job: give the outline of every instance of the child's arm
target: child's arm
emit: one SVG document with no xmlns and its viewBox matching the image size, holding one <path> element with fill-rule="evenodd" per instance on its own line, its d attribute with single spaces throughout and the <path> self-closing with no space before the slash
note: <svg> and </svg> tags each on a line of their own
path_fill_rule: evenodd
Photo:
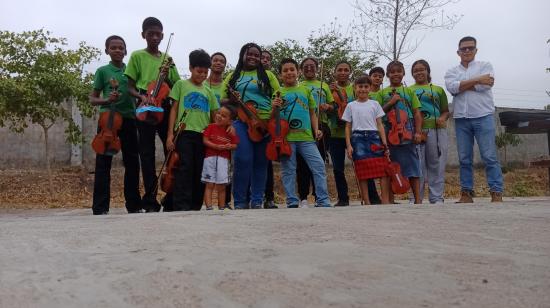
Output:
<svg viewBox="0 0 550 308">
<path fill-rule="evenodd" d="M 146 97 L 147 98 L 145 95 L 141 95 L 137 89 L 135 80 L 131 79 L 133 78 L 128 77 L 128 93 L 132 96 L 138 99 L 138 102 L 146 101 Z"/>
<path fill-rule="evenodd" d="M 384 126 L 381 117 L 380 117 L 376 119 L 377 127 L 381 140 L 385 150 L 385 155 L 389 157 L 389 148 L 388 150 L 386 135 Z"/>
<path fill-rule="evenodd" d="M 315 139 L 318 140 L 322 138 L 322 133 L 319 129 L 318 123 L 318 119 L 314 109 L 311 109 L 310 107 L 309 111 L 311 124 L 312 125 L 312 129 L 315 135 L 314 136 Z"/>
<path fill-rule="evenodd" d="M 415 129 L 414 140 L 416 144 L 421 143 L 422 139 L 422 132 L 423 118 L 422 113 L 421 113 L 419 108 L 415 108 L 413 109 L 414 115 Z"/>
<path fill-rule="evenodd" d="M 353 147 L 352 149 L 351 140 L 351 133 L 352 123 L 350 122 L 346 122 L 345 129 L 345 136 L 347 152 L 349 158 L 352 159 Z"/>
<path fill-rule="evenodd" d="M 120 94 L 116 91 L 112 91 L 107 99 L 103 98 L 100 97 L 101 92 L 95 89 L 90 93 L 89 97 L 89 101 L 92 106 L 102 105 L 106 105 L 114 102 L 118 100 Z"/>
<path fill-rule="evenodd" d="M 204 135 L 203 136 L 203 143 L 205 146 L 215 150 L 223 150 L 225 149 L 224 145 L 220 145 L 216 144 L 211 141 L 210 140 L 208 136 Z"/>
<path fill-rule="evenodd" d="M 175 146 L 174 141 L 174 135 L 175 123 L 179 106 L 179 101 L 174 101 L 174 102 L 170 110 L 168 126 L 167 138 L 166 143 L 167 150 L 170 151 L 174 150 Z"/>
</svg>

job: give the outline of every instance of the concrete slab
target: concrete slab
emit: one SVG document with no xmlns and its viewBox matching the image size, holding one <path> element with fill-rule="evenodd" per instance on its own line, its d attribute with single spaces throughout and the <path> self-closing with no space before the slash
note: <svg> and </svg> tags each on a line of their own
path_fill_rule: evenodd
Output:
<svg viewBox="0 0 550 308">
<path fill-rule="evenodd" d="M 482 201 L 471 205 L 400 205 L 363 207 L 228 211 L 205 211 L 189 213 L 124 214 L 120 208 L 106 216 L 91 216 L 89 209 L 45 211 L 13 211 L 0 213 L 0 307 L 451 307 L 550 307 L 550 198 L 513 199 L 497 205 Z"/>
</svg>

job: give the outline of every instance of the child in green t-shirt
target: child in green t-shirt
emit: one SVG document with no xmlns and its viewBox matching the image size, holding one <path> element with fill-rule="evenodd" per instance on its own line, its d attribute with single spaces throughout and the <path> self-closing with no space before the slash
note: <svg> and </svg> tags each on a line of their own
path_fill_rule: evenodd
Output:
<svg viewBox="0 0 550 308">
<path fill-rule="evenodd" d="M 122 60 L 126 54 L 126 44 L 121 36 L 111 35 L 105 42 L 105 51 L 111 58 L 110 63 L 97 69 L 94 79 L 93 90 L 89 97 L 90 103 L 95 106 L 100 106 L 100 113 L 110 112 L 112 110 L 119 113 L 122 117 L 122 126 L 118 133 L 120 140 L 125 171 L 124 180 L 124 189 L 125 203 L 128 213 L 138 213 L 141 209 L 141 199 L 139 191 L 139 164 L 137 132 L 134 111 L 135 107 L 134 100 L 128 93 L 128 79 L 124 74 L 125 65 Z M 110 202 L 110 174 L 112 158 L 115 153 L 96 154 L 94 182 L 94 188 L 92 208 L 94 215 L 108 214 Z"/>
<path fill-rule="evenodd" d="M 280 97 L 275 97 L 272 102 L 273 107 L 280 108 L 281 118 L 288 121 L 290 129 L 286 138 L 292 149 L 292 153 L 289 157 L 281 159 L 282 167 L 282 180 L 287 198 L 286 202 L 288 208 L 298 208 L 300 200 L 296 196 L 295 192 L 296 172 L 296 154 L 299 153 L 305 160 L 312 173 L 315 185 L 317 207 L 330 207 L 330 201 L 328 195 L 325 168 L 323 161 L 314 140 L 322 138 L 322 133 L 318 127 L 318 121 L 315 110 L 316 103 L 310 90 L 304 86 L 298 85 L 298 78 L 299 74 L 298 63 L 292 59 L 282 59 L 279 69 L 280 77 L 284 86 L 280 89 Z"/>
<path fill-rule="evenodd" d="M 375 99 L 376 94 L 381 90 L 385 73 L 383 68 L 381 67 L 373 67 L 369 72 L 369 79 L 370 77 L 372 83 L 371 88 L 369 95 L 371 99 Z"/>
<path fill-rule="evenodd" d="M 403 176 L 409 178 L 410 183 L 416 204 L 421 203 L 419 191 L 419 179 L 421 175 L 420 163 L 416 146 L 421 140 L 422 116 L 420 112 L 420 103 L 417 97 L 413 91 L 405 87 L 402 82 L 405 72 L 403 64 L 398 61 L 393 61 L 388 64 L 386 71 L 387 76 L 390 82 L 390 86 L 383 89 L 378 92 L 376 99 L 382 106 L 385 113 L 388 114 L 392 109 L 405 111 L 408 119 L 403 130 L 410 132 L 412 136 L 412 140 L 407 140 L 401 137 L 398 144 L 393 144 L 391 138 L 388 138 L 389 147 L 391 155 L 391 159 L 399 163 Z M 392 129 L 386 115 L 384 122 L 389 136 Z M 393 194 L 390 194 L 390 202 L 393 202 Z"/>
<path fill-rule="evenodd" d="M 129 93 L 140 101 L 146 100 L 147 88 L 150 83 L 157 80 L 160 74 L 165 74 L 165 80 L 169 86 L 174 85 L 176 81 L 180 79 L 176 67 L 173 66 L 166 71 L 159 72 L 163 59 L 170 57 L 159 50 L 159 45 L 163 38 L 163 27 L 161 22 L 157 18 L 149 17 L 143 21 L 141 34 L 147 43 L 147 47 L 133 52 L 130 57 L 128 64 L 124 73 L 128 78 L 128 83 Z M 162 107 L 164 115 L 162 122 L 155 125 L 140 121 L 136 121 L 139 134 L 139 149 L 144 185 L 145 194 L 142 199 L 143 208 L 148 212 L 159 211 L 160 206 L 156 199 L 157 191 L 157 179 L 155 165 L 155 136 L 158 134 L 162 141 L 163 146 L 166 142 L 168 119 L 168 114 L 170 110 L 170 100 L 166 99 L 163 103 Z M 170 200 L 173 198 L 169 195 L 162 201 L 165 211 L 169 211 L 171 207 Z"/>
<path fill-rule="evenodd" d="M 168 151 L 176 150 L 180 159 L 180 165 L 175 174 L 173 194 L 173 211 L 179 211 L 200 210 L 203 203 L 204 185 L 201 181 L 201 177 L 205 152 L 203 141 L 203 131 L 213 120 L 215 113 L 219 108 L 218 102 L 212 90 L 203 83 L 207 77 L 211 62 L 210 56 L 203 50 L 194 50 L 189 54 L 189 59 L 191 75 L 189 79 L 177 81 L 169 95 L 174 101 L 170 111 L 166 147 Z"/>
</svg>

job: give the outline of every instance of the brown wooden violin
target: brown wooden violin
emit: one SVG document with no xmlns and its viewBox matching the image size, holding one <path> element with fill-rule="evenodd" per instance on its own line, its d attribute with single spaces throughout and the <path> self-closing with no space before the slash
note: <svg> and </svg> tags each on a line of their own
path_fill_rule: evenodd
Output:
<svg viewBox="0 0 550 308">
<path fill-rule="evenodd" d="M 175 174 L 180 164 L 180 158 L 176 148 L 168 153 L 161 169 L 159 178 L 161 190 L 166 193 L 171 193 L 173 190 L 175 179 Z M 180 133 L 185 130 L 186 125 L 182 122 L 178 128 L 174 137 L 174 144 L 177 144 L 177 140 Z"/>
<path fill-rule="evenodd" d="M 268 132 L 271 136 L 271 139 L 266 148 L 266 155 L 269 160 L 276 161 L 280 161 L 280 159 L 286 157 L 290 157 L 292 153 L 292 149 L 289 143 L 287 142 L 286 137 L 289 131 L 289 124 L 287 120 L 281 119 L 280 114 L 280 107 L 273 107 L 271 118 L 267 125 Z M 276 96 L 278 98 L 280 97 L 280 93 L 281 92 L 277 91 Z"/>
<path fill-rule="evenodd" d="M 406 141 L 412 141 L 413 135 L 411 131 L 406 128 L 407 123 L 409 119 L 408 114 L 405 110 L 397 108 L 395 105 L 386 115 L 387 119 L 390 124 L 390 128 L 388 134 L 388 142 L 392 145 L 399 145 Z M 391 96 L 392 96 L 397 92 L 393 88 Z"/>
<path fill-rule="evenodd" d="M 169 39 L 166 51 L 163 55 L 162 65 L 159 69 L 159 73 L 157 79 L 151 82 L 147 87 L 146 100 L 140 102 L 136 110 L 136 119 L 150 124 L 155 125 L 163 121 L 164 114 L 164 110 L 162 106 L 163 101 L 167 98 L 171 90 L 169 85 L 165 81 L 169 73 L 169 69 L 175 65 L 171 57 L 166 58 L 173 34 L 172 32 Z"/>
<path fill-rule="evenodd" d="M 340 89 L 338 88 L 334 90 L 333 89 L 332 94 L 335 102 L 337 106 L 337 112 L 339 123 L 341 124 L 343 114 L 347 105 L 348 99 L 347 94 L 344 88 Z"/>
<path fill-rule="evenodd" d="M 97 154 L 104 155 L 109 155 L 111 156 L 117 154 L 121 148 L 121 142 L 118 133 L 122 126 L 123 119 L 120 113 L 119 113 L 111 109 L 109 111 L 101 112 L 98 121 L 99 133 L 94 138 L 91 144 L 92 148 Z M 111 77 L 110 84 L 113 92 L 117 93 L 119 84 L 117 80 Z"/>
<path fill-rule="evenodd" d="M 257 142 L 261 141 L 267 133 L 267 128 L 266 124 L 263 120 L 258 117 L 256 108 L 254 107 L 254 103 L 252 102 L 243 103 L 238 92 L 228 87 L 228 90 L 232 96 L 236 99 L 238 106 L 237 110 L 237 114 L 240 120 L 248 125 L 247 133 L 251 141 Z"/>
</svg>

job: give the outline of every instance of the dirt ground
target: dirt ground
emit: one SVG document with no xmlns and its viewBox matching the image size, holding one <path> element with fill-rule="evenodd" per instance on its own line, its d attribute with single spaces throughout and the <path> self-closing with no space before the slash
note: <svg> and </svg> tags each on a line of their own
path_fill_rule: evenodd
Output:
<svg viewBox="0 0 550 308">
<path fill-rule="evenodd" d="M 0 170 L 0 208 L 90 208 L 93 190 L 93 181 L 94 175 L 85 169 L 68 167 L 55 169 L 53 173 L 54 192 L 49 192 L 47 176 L 45 170 Z M 548 173 L 546 169 L 530 169 L 522 168 L 513 170 L 504 174 L 505 188 L 505 197 L 520 197 L 543 196 L 548 195 Z M 113 168 L 111 178 L 111 207 L 124 207 L 122 175 L 123 168 Z M 460 193 L 458 169 L 448 169 L 446 177 L 446 198 L 458 198 Z M 476 196 L 488 196 L 488 190 L 483 169 L 477 169 L 475 173 Z M 284 193 L 280 178 L 279 166 L 275 163 L 275 198 L 277 203 L 284 203 Z M 355 179 L 351 168 L 346 168 L 350 199 L 359 200 Z M 335 185 L 331 167 L 327 166 L 327 178 L 330 197 L 334 203 L 337 199 Z M 313 203 L 314 199 L 310 195 L 310 202 Z M 400 198 L 405 199 L 406 195 Z"/>
<path fill-rule="evenodd" d="M 0 209 L 0 307 L 500 307 L 550 307 L 550 197 L 512 199 L 498 205 L 487 203 L 487 198 L 478 198 L 474 205 L 397 205 L 362 207 L 227 211 L 207 211 L 181 213 L 124 214 L 124 209 L 113 209 L 108 216 L 91 216 L 89 209 Z"/>
</svg>

